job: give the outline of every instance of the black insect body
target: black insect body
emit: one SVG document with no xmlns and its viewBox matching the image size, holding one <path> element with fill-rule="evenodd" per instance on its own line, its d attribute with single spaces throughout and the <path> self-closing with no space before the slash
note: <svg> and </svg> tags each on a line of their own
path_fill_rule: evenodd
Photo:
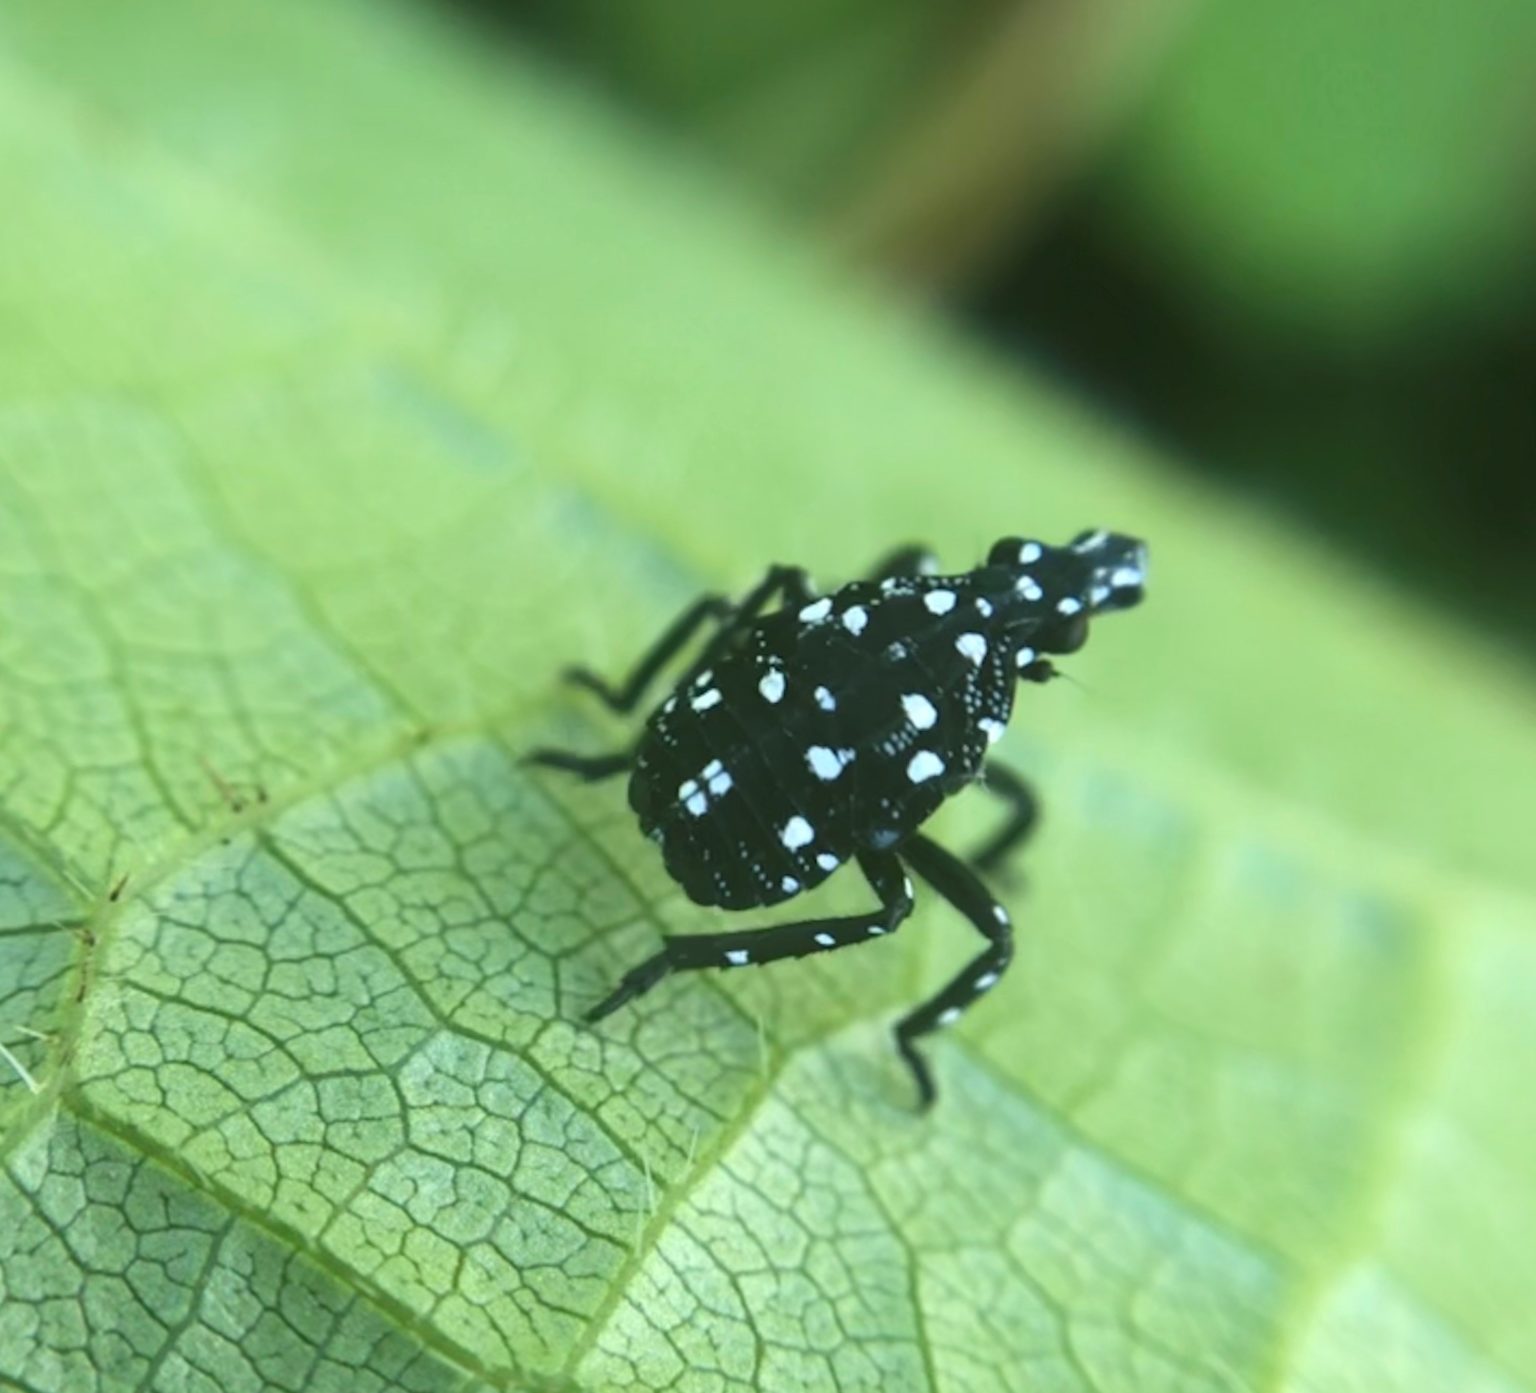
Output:
<svg viewBox="0 0 1536 1393">
<path fill-rule="evenodd" d="M 556 750 L 536 750 L 528 760 L 595 779 L 630 771 L 629 799 L 645 833 L 659 844 L 668 871 L 694 902 L 734 910 L 774 905 L 816 886 L 849 860 L 857 863 L 880 901 L 870 913 L 715 934 L 672 936 L 587 1015 L 597 1021 L 677 970 L 759 964 L 868 941 L 894 931 L 914 904 L 908 867 L 964 914 L 987 940 L 984 949 L 950 984 L 898 1023 L 895 1037 L 926 1105 L 935 1097 L 929 1069 L 912 1042 L 950 1023 L 1000 979 L 1012 956 L 1010 919 L 979 878 L 1027 835 L 1036 813 L 1028 786 L 986 755 L 1007 727 L 1017 681 L 1046 682 L 1056 671 L 1050 659 L 1083 646 L 1091 617 L 1138 603 L 1146 578 L 1145 546 L 1133 538 L 1095 530 L 1060 548 L 1010 536 L 994 545 L 984 566 L 960 575 L 938 576 L 917 548 L 897 553 L 869 579 L 818 597 L 800 569 L 775 567 L 739 605 L 708 596 L 679 617 L 617 690 L 583 669 L 567 674 L 619 712 L 633 710 L 658 672 L 706 622 L 720 625 L 672 694 L 653 712 L 633 750 L 596 759 Z M 968 864 L 918 831 L 945 798 L 984 776 L 988 787 L 1011 804 L 1008 822 Z"/>
</svg>

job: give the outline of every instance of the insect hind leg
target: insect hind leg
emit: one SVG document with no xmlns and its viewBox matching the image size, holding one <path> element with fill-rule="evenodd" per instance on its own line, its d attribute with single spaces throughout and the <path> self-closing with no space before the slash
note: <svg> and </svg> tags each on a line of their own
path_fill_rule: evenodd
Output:
<svg viewBox="0 0 1536 1393">
<path fill-rule="evenodd" d="M 972 923 L 987 941 L 986 947 L 936 995 L 909 1013 L 895 1027 L 896 1046 L 914 1076 L 922 1108 L 929 1108 L 937 1096 L 929 1064 L 915 1048 L 916 1039 L 955 1022 L 975 1001 L 1001 979 L 1013 956 L 1012 926 L 1007 911 L 998 903 L 970 867 L 943 847 L 921 835 L 913 835 L 903 845 L 903 854 L 911 868 Z"/>
<path fill-rule="evenodd" d="M 618 987 L 585 1015 L 589 1022 L 600 1020 L 649 990 L 672 972 L 759 965 L 787 958 L 796 958 L 862 943 L 893 932 L 910 913 L 913 903 L 912 889 L 899 860 L 893 853 L 865 852 L 857 861 L 881 902 L 878 908 L 865 914 L 805 921 L 732 932 L 667 937 L 661 950 L 625 974 Z"/>
</svg>

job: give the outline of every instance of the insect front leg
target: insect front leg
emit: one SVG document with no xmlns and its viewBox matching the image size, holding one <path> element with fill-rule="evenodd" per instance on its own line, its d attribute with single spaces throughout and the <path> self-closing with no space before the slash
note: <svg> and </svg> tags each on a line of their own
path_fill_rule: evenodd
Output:
<svg viewBox="0 0 1536 1393">
<path fill-rule="evenodd" d="M 563 675 L 567 681 L 593 692 L 610 709 L 623 715 L 632 711 L 663 667 L 671 661 L 710 619 L 722 620 L 720 628 L 688 673 L 689 677 L 704 669 L 748 625 L 777 594 L 782 593 L 795 604 L 810 598 L 810 588 L 805 572 L 799 568 L 774 566 L 738 606 L 720 595 L 707 595 L 696 601 L 674 620 L 616 688 L 586 667 L 568 668 Z M 558 769 L 592 782 L 627 771 L 633 764 L 632 752 L 626 751 L 596 757 L 545 746 L 523 756 L 522 763 Z"/>
<path fill-rule="evenodd" d="M 775 565 L 770 567 L 761 581 L 734 608 L 728 621 L 724 623 L 683 678 L 684 685 L 699 673 L 709 668 L 737 639 L 775 598 L 782 596 L 792 606 L 801 606 L 813 599 L 813 590 L 804 568 Z"/>
<path fill-rule="evenodd" d="M 718 593 L 701 597 L 680 614 L 638 661 L 627 677 L 616 687 L 586 667 L 575 666 L 564 671 L 565 679 L 594 693 L 610 709 L 622 715 L 633 711 L 659 673 L 709 620 L 721 621 L 720 628 L 692 669 L 701 670 L 782 591 L 793 603 L 810 599 L 810 586 L 802 568 L 775 566 L 770 568 L 765 577 L 738 605 Z"/>
<path fill-rule="evenodd" d="M 1033 791 L 1021 777 L 1000 762 L 992 761 L 986 763 L 983 782 L 988 791 L 1004 801 L 1008 809 L 1007 821 L 968 859 L 977 870 L 987 873 L 996 871 L 1033 831 L 1039 819 L 1039 803 Z"/>
<path fill-rule="evenodd" d="M 909 914 L 913 903 L 912 887 L 897 857 L 889 852 L 861 852 L 857 861 L 881 902 L 878 908 L 866 914 L 797 922 L 734 932 L 666 937 L 663 949 L 624 975 L 617 989 L 586 1014 L 587 1021 L 597 1021 L 649 990 L 673 971 L 749 966 L 799 957 L 866 942 L 894 931 Z"/>
<path fill-rule="evenodd" d="M 550 747 L 541 747 L 527 753 L 520 759 L 522 764 L 553 768 L 573 774 L 585 782 L 596 782 L 627 771 L 632 767 L 633 753 L 627 750 L 606 755 L 590 756 Z"/>
<path fill-rule="evenodd" d="M 567 681 L 593 692 L 604 704 L 617 713 L 626 714 L 633 710 L 661 669 L 674 658 L 704 624 L 713 619 L 720 620 L 732 614 L 733 606 L 727 598 L 719 595 L 706 595 L 695 602 L 674 620 L 637 663 L 626 679 L 615 688 L 589 669 L 578 666 L 567 669 L 563 675 Z"/>
<path fill-rule="evenodd" d="M 929 1066 L 914 1045 L 918 1038 L 957 1021 L 967 1008 L 1001 979 L 1013 956 L 1011 918 L 971 869 L 951 853 L 922 835 L 913 835 L 902 846 L 907 865 L 970 921 L 987 940 L 987 946 L 940 992 L 899 1021 L 895 1031 L 897 1047 L 912 1072 L 917 1085 L 922 1108 L 927 1109 L 937 1095 Z"/>
</svg>

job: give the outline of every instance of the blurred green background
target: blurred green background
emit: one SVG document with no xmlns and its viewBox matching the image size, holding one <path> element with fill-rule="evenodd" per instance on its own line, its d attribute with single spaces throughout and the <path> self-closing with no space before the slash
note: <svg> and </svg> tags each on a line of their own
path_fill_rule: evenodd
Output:
<svg viewBox="0 0 1536 1393">
<path fill-rule="evenodd" d="M 820 227 L 852 256 L 947 302 L 958 316 L 1169 446 L 1168 454 L 1319 527 L 1336 546 L 1382 565 L 1429 603 L 1451 605 L 1529 646 L 1536 475 L 1536 5 L 1527 0 L 1026 0 L 759 0 L 722 6 L 712 0 L 462 0 L 480 19 L 541 43 L 749 184 Z"/>
</svg>

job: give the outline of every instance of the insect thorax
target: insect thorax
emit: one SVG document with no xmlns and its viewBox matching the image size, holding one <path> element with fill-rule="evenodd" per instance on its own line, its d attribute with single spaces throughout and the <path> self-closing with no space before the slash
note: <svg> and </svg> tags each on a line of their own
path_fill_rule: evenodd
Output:
<svg viewBox="0 0 1536 1393">
<path fill-rule="evenodd" d="M 630 800 L 646 833 L 660 843 L 669 870 L 694 901 L 730 907 L 773 904 L 814 886 L 863 849 L 889 849 L 918 828 L 947 796 L 972 780 L 1010 716 L 1019 656 L 1033 654 L 1007 620 L 1008 578 L 984 568 L 964 575 L 855 583 L 808 604 L 766 615 L 669 696 L 647 722 L 630 787 Z"/>
</svg>

